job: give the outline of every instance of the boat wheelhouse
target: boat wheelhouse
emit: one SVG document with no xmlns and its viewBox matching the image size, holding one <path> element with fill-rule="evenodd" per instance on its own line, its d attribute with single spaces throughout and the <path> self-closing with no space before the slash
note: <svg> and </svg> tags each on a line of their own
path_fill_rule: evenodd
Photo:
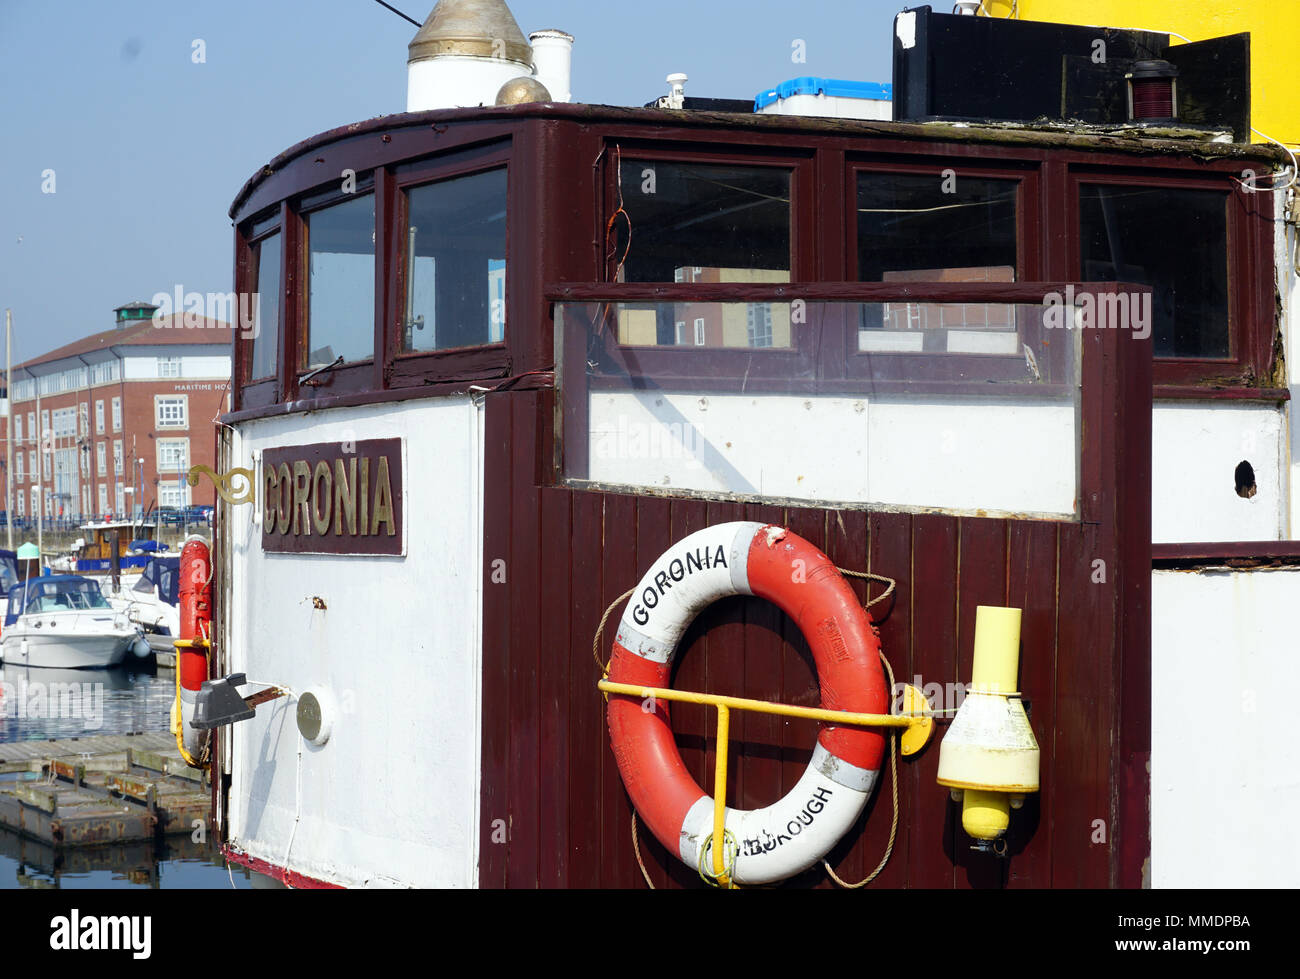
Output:
<svg viewBox="0 0 1300 979">
<path fill-rule="evenodd" d="M 895 583 L 871 613 L 896 677 L 924 686 L 938 712 L 957 708 L 969 676 L 977 606 L 1023 608 L 1019 691 L 1042 750 L 1042 788 L 1011 821 L 1003 855 L 973 848 L 937 779 L 937 749 L 899 763 L 901 818 L 880 886 L 1143 886 L 1162 840 L 1169 867 L 1189 858 L 1168 814 L 1152 814 L 1153 649 L 1185 644 L 1201 573 L 1156 576 L 1154 637 L 1152 557 L 1216 560 L 1286 540 L 1293 502 L 1286 459 L 1290 428 L 1282 319 L 1296 287 L 1284 240 L 1286 199 L 1242 183 L 1243 170 L 1269 180 L 1291 161 L 1276 148 L 1144 132 L 884 122 L 554 104 L 407 112 L 324 133 L 280 154 L 247 183 L 234 203 L 237 291 L 259 295 L 257 324 L 236 342 L 232 408 L 220 430 L 221 471 L 244 470 L 252 491 L 223 497 L 217 520 L 213 677 L 241 674 L 298 692 L 219 732 L 212 761 L 221 831 L 231 857 L 293 884 L 469 886 L 639 886 L 692 886 L 700 877 L 647 832 L 634 849 L 634 816 L 608 739 L 599 681 L 614 629 L 590 652 L 603 618 L 673 544 L 701 529 L 743 520 L 790 529 L 843 566 Z M 769 603 L 735 596 L 705 608 L 682 639 L 673 686 L 814 706 L 819 688 L 800 630 Z M 815 748 L 816 723 L 749 713 L 733 721 L 731 805 L 766 807 L 796 785 Z M 865 875 L 890 838 L 890 806 L 882 790 L 827 858 L 842 878 Z M 679 703 L 671 719 L 685 767 L 708 792 L 714 767 L 711 712 Z M 1197 747 L 1166 734 L 1164 765 L 1184 767 Z M 1158 675 L 1154 699 L 1200 689 L 1182 675 Z M 819 865 L 794 882 L 827 884 Z M 1293 570 L 1267 583 L 1294 590 Z"/>
</svg>

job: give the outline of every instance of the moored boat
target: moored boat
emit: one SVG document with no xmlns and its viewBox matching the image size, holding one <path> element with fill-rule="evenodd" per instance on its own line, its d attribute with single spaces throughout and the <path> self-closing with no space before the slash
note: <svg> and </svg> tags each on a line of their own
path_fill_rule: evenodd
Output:
<svg viewBox="0 0 1300 979">
<path fill-rule="evenodd" d="M 140 629 L 109 604 L 95 581 L 79 576 L 49 576 L 25 580 L 9 589 L 0 657 L 6 665 L 28 666 L 67 669 L 103 668 L 121 664 L 130 655 L 148 655 L 148 648 Z"/>
</svg>

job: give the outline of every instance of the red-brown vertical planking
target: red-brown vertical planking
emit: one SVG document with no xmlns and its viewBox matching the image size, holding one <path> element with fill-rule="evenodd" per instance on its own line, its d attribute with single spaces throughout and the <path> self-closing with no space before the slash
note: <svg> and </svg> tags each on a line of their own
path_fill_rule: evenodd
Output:
<svg viewBox="0 0 1300 979">
<path fill-rule="evenodd" d="M 674 542 L 671 525 L 670 502 L 662 499 L 639 498 L 636 505 L 636 568 L 638 580 Z M 650 833 L 638 834 L 641 853 L 656 888 L 666 887 L 668 860 L 674 859 Z M 670 705 L 670 719 L 675 708 L 680 705 Z M 616 628 L 617 623 L 611 615 L 611 625 Z"/>
<path fill-rule="evenodd" d="M 567 883 L 568 855 L 570 756 L 569 732 L 583 704 L 571 704 L 571 650 L 583 644 L 572 634 L 572 609 L 571 549 L 546 546 L 542 552 L 542 571 L 539 583 L 541 604 L 537 645 L 540 652 L 540 746 L 539 823 L 540 883 L 543 888 L 561 888 Z M 573 494 L 565 490 L 547 488 L 540 490 L 541 503 L 540 520 L 546 541 L 572 541 L 570 510 Z M 591 669 L 583 669 L 582 677 L 590 677 Z"/>
<path fill-rule="evenodd" d="M 910 569 L 912 539 L 912 517 L 907 514 L 871 514 L 868 519 L 869 571 L 896 580 L 895 592 L 889 598 L 868 610 L 879 631 L 883 652 L 893 668 L 895 684 L 912 683 L 915 675 L 909 625 L 912 584 Z M 915 778 L 918 756 L 904 759 L 899 751 L 897 764 L 899 819 L 893 854 L 872 887 L 899 888 L 908 885 L 908 849 L 913 815 L 922 804 L 942 804 L 944 798 L 934 792 L 934 786 L 921 787 Z M 893 817 L 892 785 L 887 758 L 877 787 L 873 827 Z M 866 855 L 867 873 L 880 862 L 870 849 Z M 871 597 L 884 594 L 886 586 L 871 583 Z M 937 752 L 937 738 L 933 738 L 924 753 Z"/>
<path fill-rule="evenodd" d="M 1098 888 L 1109 886 L 1111 811 L 1111 730 L 1104 717 L 1111 711 L 1104 702 L 1116 696 L 1109 684 L 1116 641 L 1113 631 L 1113 585 L 1092 582 L 1095 561 L 1104 561 L 1109 575 L 1113 564 L 1102 550 L 1100 528 L 1087 524 L 1060 527 L 1059 604 L 1054 772 L 1058 775 L 1050 800 L 1053 887 Z"/>
<path fill-rule="evenodd" d="M 889 812 L 885 813 L 882 830 L 880 816 L 875 814 L 879 808 L 878 795 L 873 795 L 863 813 L 845 836 L 829 853 L 827 859 L 840 878 L 852 883 L 861 880 L 868 871 L 864 869 L 865 850 L 882 853 L 888 840 Z M 867 572 L 869 563 L 867 514 L 862 511 L 837 511 L 830 514 L 826 526 L 825 552 L 837 566 L 852 571 Z M 846 580 L 864 607 L 867 600 L 867 588 L 865 580 L 847 576 Z M 885 810 L 891 809 L 887 802 Z"/>
<path fill-rule="evenodd" d="M 569 699 L 565 707 L 569 740 L 569 806 L 567 886 L 586 889 L 600 886 L 603 855 L 601 849 L 602 822 L 599 802 L 604 764 L 613 762 L 609 749 L 604 699 L 596 685 L 602 675 L 592 653 L 592 642 L 605 607 L 602 571 L 602 542 L 604 498 L 599 492 L 566 493 L 572 497 L 571 534 L 568 544 L 572 583 L 569 664 Z M 600 655 L 602 664 L 607 661 L 614 626 L 607 626 Z M 621 610 L 615 610 L 611 617 L 621 615 Z"/>
<path fill-rule="evenodd" d="M 1027 795 L 1024 807 L 1013 814 L 1008 832 L 1008 887 L 1045 888 L 1051 885 L 1052 851 L 1052 826 L 1048 816 L 1057 767 L 1054 758 L 1057 604 L 1057 552 L 1058 524 L 1044 522 L 1012 522 L 1010 528 L 1008 563 L 1008 606 L 1023 608 L 1021 639 L 1020 688 L 1040 750 L 1040 793 Z"/>
<path fill-rule="evenodd" d="M 601 836 L 601 886 L 606 887 L 632 887 L 642 882 L 636 865 L 631 833 L 631 807 L 607 737 L 602 755 Z M 602 611 L 621 595 L 635 586 L 645 569 L 638 567 L 636 545 L 636 496 L 608 494 L 605 499 L 602 545 L 604 568 Z M 602 646 L 602 657 L 607 660 L 621 615 L 621 606 L 611 611 Z"/>
<path fill-rule="evenodd" d="M 508 787 L 510 748 L 510 659 L 513 648 L 510 624 L 511 588 L 528 586 L 526 580 L 509 575 L 512 473 L 513 415 L 510 395 L 490 395 L 486 398 L 483 488 L 484 540 L 482 579 L 483 629 L 482 657 L 483 667 L 479 886 L 484 887 L 506 887 L 512 840 L 511 825 L 514 815 L 511 807 L 523 803 L 510 797 Z M 506 582 L 492 581 L 499 561 L 505 561 Z M 501 842 L 503 829 L 507 842 Z"/>
<path fill-rule="evenodd" d="M 739 772 L 744 791 L 736 797 L 741 809 L 757 809 L 771 805 L 781 799 L 781 718 L 775 715 L 752 712 L 732 712 L 732 723 L 738 745 L 744 749 Z M 782 628 L 785 616 L 776 605 L 755 597 L 745 603 L 746 634 L 744 671 L 740 695 L 752 699 L 779 702 L 782 698 L 782 663 L 787 650 Z M 784 527 L 786 513 L 781 507 L 750 505 L 745 508 L 744 520 Z"/>
<path fill-rule="evenodd" d="M 512 805 L 511 839 L 512 847 L 506 886 L 518 888 L 539 886 L 539 821 L 538 792 L 542 766 L 540 747 L 539 662 L 540 614 L 539 586 L 543 571 L 540 550 L 540 491 L 537 487 L 537 458 L 540 397 L 537 392 L 522 392 L 511 396 L 507 403 L 513 410 L 513 461 L 511 473 L 511 551 L 506 570 L 507 580 L 517 583 L 510 590 L 510 709 L 509 713 L 510 751 L 509 795 Z M 547 758 L 548 775 L 552 762 Z"/>
<path fill-rule="evenodd" d="M 963 519 L 960 528 L 960 562 L 958 572 L 958 638 L 957 643 L 958 683 L 969 684 L 972 680 L 974 639 L 978 605 L 1005 607 L 1007 592 L 1007 525 L 1005 521 L 986 519 Z M 960 820 L 955 820 L 954 855 L 957 868 L 955 882 L 958 887 L 994 888 L 1002 886 L 1006 862 L 991 853 L 972 851 L 970 839 L 960 827 Z"/>
<path fill-rule="evenodd" d="M 936 698 L 935 708 L 947 708 L 946 696 L 958 679 L 957 620 L 958 518 L 940 515 L 920 514 L 913 516 L 912 593 L 911 624 L 914 670 L 922 677 L 925 686 L 936 684 L 941 692 Z M 936 784 L 940 741 L 947 730 L 947 723 L 941 720 L 934 728 L 935 743 L 913 763 L 918 789 L 908 849 L 908 874 L 910 886 L 952 887 L 954 882 L 954 834 L 961 815 L 949 801 L 948 791 Z"/>
</svg>

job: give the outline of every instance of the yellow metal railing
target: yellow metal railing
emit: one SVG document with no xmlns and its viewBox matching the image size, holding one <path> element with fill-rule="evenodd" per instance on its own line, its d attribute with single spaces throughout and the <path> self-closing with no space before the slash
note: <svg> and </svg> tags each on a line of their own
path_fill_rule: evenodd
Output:
<svg viewBox="0 0 1300 979">
<path fill-rule="evenodd" d="M 748 711 L 856 726 L 902 728 L 900 747 L 905 756 L 915 754 L 926 745 L 933 729 L 934 719 L 929 713 L 930 706 L 923 693 L 913 685 L 903 685 L 903 711 L 897 714 L 875 714 L 802 707 L 742 698 L 620 683 L 602 679 L 597 685 L 604 693 L 670 701 L 716 706 L 718 713 L 714 794 L 714 829 L 711 843 L 713 875 L 722 886 L 728 886 L 730 881 L 724 853 L 726 797 L 730 710 Z"/>
</svg>

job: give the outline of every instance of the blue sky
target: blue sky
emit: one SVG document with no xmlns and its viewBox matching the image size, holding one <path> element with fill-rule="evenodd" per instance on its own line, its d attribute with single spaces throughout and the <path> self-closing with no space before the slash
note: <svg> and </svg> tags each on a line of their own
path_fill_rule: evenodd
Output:
<svg viewBox="0 0 1300 979">
<path fill-rule="evenodd" d="M 405 50 L 416 28 L 371 0 L 114 0 L 0 0 L 0 306 L 15 311 L 14 363 L 112 325 L 112 307 L 182 286 L 189 292 L 227 291 L 231 288 L 232 238 L 227 212 L 234 195 L 257 167 L 300 139 L 339 125 L 405 109 Z M 514 0 L 509 4 L 524 31 L 556 26 L 575 34 L 574 100 L 638 106 L 665 92 L 664 76 L 678 70 L 690 74 L 689 95 L 744 98 L 799 74 L 889 82 L 892 19 L 904 0 L 810 0 L 806 2 L 671 0 L 601 3 L 590 0 Z M 394 0 L 392 4 L 422 22 L 434 0 Z M 795 39 L 806 42 L 806 64 L 791 62 Z M 47 170 L 54 170 L 54 194 L 42 193 Z M 206 61 L 194 63 L 195 40 L 202 40 Z"/>
</svg>

